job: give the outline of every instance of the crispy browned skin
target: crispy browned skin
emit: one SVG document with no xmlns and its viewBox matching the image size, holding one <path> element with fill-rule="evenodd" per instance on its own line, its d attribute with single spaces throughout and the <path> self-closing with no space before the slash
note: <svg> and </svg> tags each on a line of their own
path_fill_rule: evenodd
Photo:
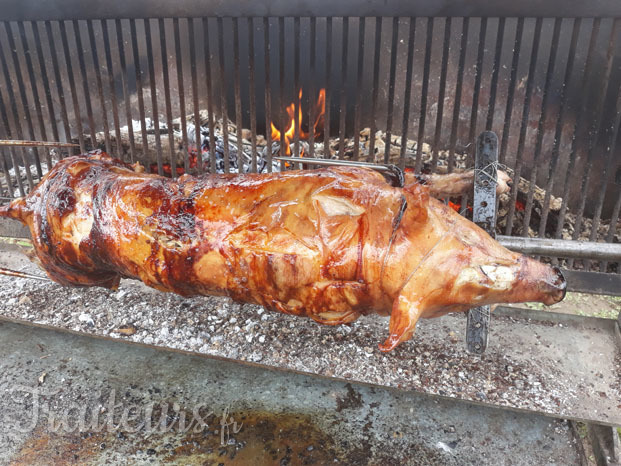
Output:
<svg viewBox="0 0 621 466">
<path fill-rule="evenodd" d="M 128 165 L 102 154 L 65 158 L 50 171 L 30 195 L 0 209 L 0 214 L 21 220 L 30 227 L 37 255 L 50 278 L 65 285 L 117 287 L 121 277 L 137 278 L 155 288 L 184 295 L 227 295 L 236 300 L 259 304 L 271 309 L 311 318 L 323 324 L 343 324 L 371 312 L 390 316 L 390 336 L 380 348 L 387 351 L 411 337 L 418 319 L 497 302 L 539 301 L 550 304 L 561 300 L 566 286 L 557 270 L 506 250 L 479 228 L 427 194 L 428 188 L 416 182 L 404 188 L 391 187 L 378 172 L 363 168 L 336 168 L 268 174 L 185 176 L 175 180 L 137 172 Z"/>
</svg>

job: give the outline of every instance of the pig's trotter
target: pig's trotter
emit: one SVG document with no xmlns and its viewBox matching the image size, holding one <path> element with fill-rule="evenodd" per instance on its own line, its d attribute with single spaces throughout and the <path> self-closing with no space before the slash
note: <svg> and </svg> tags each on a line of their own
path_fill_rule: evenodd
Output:
<svg viewBox="0 0 621 466">
<path fill-rule="evenodd" d="M 389 336 L 384 343 L 379 345 L 379 349 L 384 352 L 388 352 L 392 350 L 399 344 L 410 339 L 414 332 L 418 320 L 421 314 L 421 312 L 416 302 L 412 302 L 401 293 L 394 302 L 389 324 Z"/>
</svg>

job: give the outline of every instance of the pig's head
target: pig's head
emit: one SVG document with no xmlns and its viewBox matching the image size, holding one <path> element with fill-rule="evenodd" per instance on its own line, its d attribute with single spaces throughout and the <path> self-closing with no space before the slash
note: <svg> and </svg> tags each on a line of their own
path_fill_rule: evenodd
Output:
<svg viewBox="0 0 621 466">
<path fill-rule="evenodd" d="M 397 344 L 410 338 L 420 317 L 435 317 L 451 312 L 461 311 L 488 304 L 530 302 L 539 302 L 549 305 L 559 302 L 565 297 L 566 282 L 559 269 L 539 262 L 520 254 L 509 251 L 474 224 L 442 205 L 430 210 L 431 231 L 437 233 L 429 244 L 429 250 L 409 276 L 393 304 L 390 325 L 390 336 L 380 348 L 385 351 L 393 349 Z"/>
</svg>

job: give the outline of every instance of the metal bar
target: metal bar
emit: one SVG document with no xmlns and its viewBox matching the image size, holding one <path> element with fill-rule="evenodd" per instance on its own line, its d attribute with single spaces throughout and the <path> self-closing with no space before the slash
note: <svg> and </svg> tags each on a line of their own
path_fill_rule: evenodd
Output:
<svg viewBox="0 0 621 466">
<path fill-rule="evenodd" d="M 422 166 L 423 144 L 427 110 L 427 98 L 429 82 L 431 55 L 431 50 L 433 38 L 433 18 L 427 18 L 427 32 L 425 52 L 421 96 L 420 115 L 418 127 L 416 158 L 416 163 L 415 172 L 419 173 Z"/>
<path fill-rule="evenodd" d="M 498 148 L 498 139 L 495 133 L 486 130 L 477 137 L 475 157 L 475 171 L 473 209 L 473 221 L 493 237 L 495 233 L 496 217 L 497 213 L 496 206 L 496 191 Z M 491 307 L 488 305 L 472 308 L 467 313 L 466 343 L 468 351 L 475 354 L 482 354 L 486 349 L 488 342 Z"/>
<path fill-rule="evenodd" d="M 21 178 L 18 164 L 14 149 L 10 146 L 9 150 L 11 161 L 15 174 L 20 196 L 25 196 L 25 190 Z M 5 137 L 10 137 L 11 133 L 8 117 L 4 100 L 0 91 L 0 115 L 2 119 Z M 13 187 L 7 167 L 5 158 L 3 156 L 3 166 L 5 169 L 5 175 L 8 184 L 7 188 L 11 197 L 13 196 Z M 2 61 L 4 61 L 4 55 L 0 48 L 0 57 L 2 57 Z"/>
<path fill-rule="evenodd" d="M 501 56 L 504 39 L 504 34 L 506 18 L 502 17 L 499 20 L 496 38 L 496 47 L 494 57 L 492 74 L 490 88 L 490 98 L 488 103 L 488 107 L 486 125 L 486 130 L 491 131 L 493 124 L 497 92 L 497 86 L 501 60 Z"/>
<path fill-rule="evenodd" d="M 552 18 L 565 16 L 580 17 L 621 17 L 621 5 L 613 0 L 605 0 L 592 4 L 577 0 L 543 2 L 536 0 L 524 0 L 520 2 L 501 0 L 490 2 L 486 0 L 453 0 L 449 2 L 431 2 L 424 0 L 397 1 L 393 0 L 317 0 L 310 3 L 303 0 L 295 0 L 275 3 L 269 0 L 257 0 L 250 2 L 239 0 L 231 0 L 224 2 L 220 0 L 178 0 L 174 2 L 164 2 L 153 0 L 134 0 L 130 2 L 119 0 L 110 0 L 104 3 L 94 5 L 77 0 L 50 0 L 42 3 L 38 0 L 4 0 L 3 15 L 9 21 L 29 20 L 92 19 L 127 18 L 142 19 L 147 13 L 154 18 L 211 16 L 216 17 L 262 17 L 268 15 L 272 17 L 342 17 L 355 12 L 357 16 L 416 17 L 548 17 Z"/>
<path fill-rule="evenodd" d="M 325 99 L 324 130 L 324 158 L 331 158 L 330 143 L 330 128 L 331 120 L 330 116 L 331 110 L 331 88 L 330 83 L 332 63 L 332 18 L 326 18 L 326 76 Z"/>
<path fill-rule="evenodd" d="M 516 165 L 514 169 L 514 177 L 515 181 L 512 186 L 511 195 L 511 199 L 507 216 L 507 221 L 505 234 L 511 235 L 512 233 L 516 202 L 520 177 L 523 163 L 523 156 L 526 134 L 529 123 L 530 104 L 535 80 L 534 74 L 538 56 L 539 47 L 542 25 L 542 19 L 537 17 L 535 28 L 535 32 L 532 45 L 529 69 L 527 76 L 527 82 L 523 107 L 519 139 L 516 157 Z M 528 230 L 528 225 L 524 224 L 522 227 Z"/>
<path fill-rule="evenodd" d="M 0 266 L 0 275 L 10 276 L 15 277 L 21 278 L 34 279 L 44 281 L 51 281 L 51 279 L 47 277 L 39 276 L 23 272 L 11 270 Z"/>
<path fill-rule="evenodd" d="M 148 160 L 148 154 L 149 154 L 145 109 L 143 93 L 143 89 L 142 74 L 140 62 L 140 54 L 139 54 L 135 19 L 130 19 L 130 30 L 132 54 L 133 64 L 134 62 L 136 85 L 136 92 L 138 100 L 138 105 L 140 120 L 141 136 L 142 142 L 143 160 Z"/>
<path fill-rule="evenodd" d="M 18 52 L 12 31 L 8 22 L 4 22 L 11 51 L 12 59 L 16 78 L 18 85 L 18 91 L 24 112 L 27 127 L 30 138 L 35 139 L 35 134 L 33 124 L 23 79 L 21 79 L 22 72 L 18 58 Z M 27 58 L 28 68 L 32 67 L 29 53 L 27 53 L 25 37 L 25 33 L 23 30 L 23 25 L 20 21 L 18 25 L 22 41 L 23 50 Z M 42 176 L 42 171 L 40 161 L 40 156 L 37 149 L 33 149 L 35 157 L 35 166 L 39 180 Z M 31 85 L 33 88 L 33 95 L 36 95 L 36 85 L 31 80 Z M 26 153 L 22 156 L 26 159 Z"/>
<path fill-rule="evenodd" d="M 47 108 L 49 117 L 48 121 L 51 127 L 53 139 L 57 141 L 60 139 L 56 120 L 56 112 L 55 114 L 51 93 L 51 87 L 49 82 L 48 75 L 42 48 L 42 43 L 38 23 L 32 22 L 31 24 L 38 60 L 43 89 L 44 89 Z"/>
<path fill-rule="evenodd" d="M 149 78 L 151 102 L 152 113 L 151 117 L 153 123 L 156 149 L 157 165 L 158 173 L 161 177 L 164 174 L 163 169 L 163 157 L 161 143 L 159 116 L 158 108 L 154 66 L 154 61 L 153 48 L 150 19 L 145 19 L 144 22 L 147 59 L 147 63 L 149 74 Z"/>
<path fill-rule="evenodd" d="M 542 238 L 545 237 L 548 216 L 549 214 L 549 206 L 559 159 L 559 149 L 561 140 L 563 133 L 563 126 L 565 119 L 565 109 L 568 99 L 568 94 L 567 90 L 573 73 L 577 43 L 579 35 L 582 20 L 579 18 L 574 21 L 563 81 L 560 91 L 559 100 L 558 117 L 557 117 L 550 163 L 545 191 L 538 236 Z"/>
<path fill-rule="evenodd" d="M 602 74 L 602 88 L 595 107 L 595 118 L 592 123 L 591 128 L 588 134 L 588 144 L 586 164 L 586 169 L 584 170 L 581 185 L 581 193 L 580 200 L 572 237 L 575 240 L 579 238 L 582 228 L 582 224 L 591 175 L 594 155 L 600 132 L 604 109 L 604 105 L 607 93 L 612 67 L 615 49 L 615 44 L 621 23 L 618 19 L 614 21 L 609 39 L 606 60 L 606 65 Z M 567 265 L 569 269 L 573 266 L 573 260 L 570 259 Z M 595 220 L 592 226 L 595 226 Z M 590 265 L 588 262 L 584 265 Z M 599 215 L 597 220 L 599 223 Z"/>
<path fill-rule="evenodd" d="M 42 141 L 13 140 L 0 140 L 0 147 L 4 146 L 25 147 L 49 147 L 68 148 L 79 147 L 79 144 L 58 142 Z"/>
<path fill-rule="evenodd" d="M 575 119 L 572 137 L 572 141 L 567 168 L 565 175 L 565 180 L 563 189 L 561 209 L 558 216 L 558 221 L 555 236 L 557 239 L 561 237 L 567 208 L 567 201 L 570 186 L 574 179 L 572 175 L 576 161 L 577 149 L 577 140 L 578 142 L 577 132 L 582 128 L 582 121 L 587 111 L 588 101 L 588 92 L 583 92 L 580 104 L 580 109 Z M 591 71 L 592 63 L 600 28 L 600 20 L 596 18 L 593 22 L 592 26 L 587 55 L 580 84 L 579 89 L 586 89 Z"/>
<path fill-rule="evenodd" d="M 172 115 L 172 108 L 170 92 L 170 83 L 168 67 L 168 58 L 166 38 L 166 32 L 164 19 L 159 19 L 158 22 L 160 40 L 161 62 L 162 66 L 163 82 L 165 97 L 166 121 L 168 137 L 171 173 L 171 177 L 175 180 L 177 173 L 177 160 L 175 148 L 175 142 L 173 130 Z"/>
<path fill-rule="evenodd" d="M 101 23 L 106 62 L 106 66 L 108 74 L 108 81 L 112 112 L 113 114 L 113 120 L 115 132 L 117 157 L 122 160 L 124 159 L 124 152 L 120 130 L 120 122 L 118 112 L 118 105 L 115 86 L 111 51 L 108 28 L 108 23 L 104 19 Z"/>
<path fill-rule="evenodd" d="M 461 35 L 460 52 L 456 82 L 456 87 L 453 108 L 453 113 L 450 138 L 449 149 L 448 172 L 450 173 L 453 171 L 455 163 L 455 151 L 457 139 L 457 134 L 459 123 L 459 117 L 461 102 L 462 86 L 467 48 L 469 27 L 469 17 L 463 18 Z"/>
<path fill-rule="evenodd" d="M 8 38 L 9 47 L 11 51 L 12 61 L 15 74 L 14 75 L 17 86 L 17 93 L 21 102 L 25 118 L 28 137 L 35 140 L 35 134 L 24 84 L 24 80 L 20 78 L 21 72 L 19 64 L 17 48 L 15 42 L 12 31 L 8 22 L 4 23 L 6 33 Z M 30 165 L 26 153 L 22 153 L 22 157 L 27 173 L 30 176 L 29 181 L 30 187 L 32 190 L 32 174 L 30 170 Z M 38 151 L 34 148 L 35 160 L 35 166 L 40 179 L 42 173 Z M 22 123 L 15 119 L 16 128 L 21 132 Z M 7 81 L 7 85 L 10 85 L 10 81 Z M 17 118 L 17 111 L 15 115 Z"/>
<path fill-rule="evenodd" d="M 3 152 L 0 158 L 2 162 L 2 169 L 7 187 L 8 200 L 14 199 L 13 186 L 12 181 L 10 175 L 9 170 L 6 159 L 6 152 Z"/>
<path fill-rule="evenodd" d="M 79 21 L 75 20 L 73 22 L 73 28 L 76 44 L 80 74 L 82 82 L 82 88 L 89 126 L 91 141 L 91 147 L 96 148 L 98 144 L 97 143 L 93 113 L 87 77 L 85 60 L 84 59 L 84 53 L 79 25 Z"/>
<path fill-rule="evenodd" d="M 315 66 L 316 58 L 316 20 L 314 17 L 310 19 L 310 34 L 309 38 L 310 46 L 309 55 L 310 59 L 309 70 L 310 75 L 309 86 L 309 136 L 308 140 L 309 146 L 309 157 L 313 158 L 314 154 L 315 136 L 314 132 L 315 130 L 314 126 L 315 120 L 315 106 L 313 100 L 315 98 L 316 64 Z"/>
<path fill-rule="evenodd" d="M 527 197 L 527 201 L 525 206 L 522 236 L 527 236 L 531 219 L 533 206 L 534 188 L 535 188 L 542 149 L 542 144 L 545 131 L 545 123 L 547 119 L 550 105 L 549 101 L 550 95 L 550 88 L 552 81 L 559 42 L 560 31 L 562 21 L 558 18 L 554 20 L 554 25 L 552 41 L 550 45 L 550 49 L 545 82 L 542 94 L 542 108 L 538 124 L 536 141 L 531 172 L 531 177 Z M 515 182 L 519 182 L 518 178 Z"/>
<path fill-rule="evenodd" d="M 556 257 L 598 260 L 621 261 L 621 244 L 567 240 L 536 238 L 529 238 L 509 236 L 497 236 L 497 241 L 505 247 L 516 252 L 529 255 L 537 255 L 549 257 Z"/>
<path fill-rule="evenodd" d="M 515 39 L 513 47 L 513 55 L 505 110 L 504 126 L 503 127 L 501 145 L 499 155 L 499 163 L 503 164 L 505 160 L 506 152 L 509 139 L 515 92 L 517 83 L 517 72 L 518 68 L 522 42 L 524 23 L 524 18 L 518 18 L 517 22 Z"/>
<path fill-rule="evenodd" d="M 265 95 L 265 114 L 266 128 L 265 132 L 266 142 L 266 148 L 265 161 L 267 164 L 267 171 L 271 173 L 273 168 L 272 159 L 271 121 L 271 96 L 270 73 L 271 64 L 270 59 L 269 20 L 268 16 L 263 18 L 264 40 L 264 61 Z"/>
<path fill-rule="evenodd" d="M 480 92 L 481 88 L 482 75 L 482 71 L 485 49 L 485 42 L 487 30 L 487 18 L 481 18 L 479 33 L 477 57 L 476 59 L 473 96 L 471 110 L 469 134 L 468 142 L 474 141 L 476 135 Z M 462 202 L 463 206 L 467 205 L 467 202 Z"/>
<path fill-rule="evenodd" d="M 44 120 L 43 119 L 41 104 L 38 92 L 31 53 L 26 35 L 24 23 L 19 21 L 18 26 L 23 53 L 24 54 L 34 103 L 41 139 L 45 140 L 47 137 Z M 38 154 L 37 152 L 35 161 L 38 172 L 39 178 L 42 178 L 42 171 Z M 47 165 L 49 170 L 52 164 L 49 151 L 44 151 Z"/>
<path fill-rule="evenodd" d="M 617 229 L 616 227 L 621 209 L 621 191 L 620 191 L 612 211 L 611 220 L 609 224 L 608 231 L 606 237 L 606 243 L 612 243 Z M 600 265 L 600 272 L 606 272 L 608 263 L 607 261 L 603 261 Z M 618 271 L 621 272 L 621 270 Z"/>
<path fill-rule="evenodd" d="M 241 86 L 240 77 L 240 51 L 238 18 L 233 18 L 234 52 L 234 77 L 235 87 L 234 91 L 235 107 L 236 129 L 238 158 L 237 156 L 237 173 L 243 173 L 243 162 L 244 158 L 243 149 L 242 130 L 243 132 L 242 121 Z"/>
<path fill-rule="evenodd" d="M 294 100 L 294 156 L 299 157 L 300 155 L 300 133 L 301 125 L 300 116 L 301 112 L 300 108 L 301 104 L 300 69 L 300 18 L 295 16 L 294 21 L 294 86 L 296 94 L 298 98 Z M 299 169 L 302 166 L 298 164 L 295 168 Z"/>
<path fill-rule="evenodd" d="M 413 59 L 415 44 L 416 18 L 409 18 L 409 25 L 408 46 L 405 83 L 404 104 L 404 109 L 402 127 L 401 146 L 399 160 L 399 166 L 401 169 L 405 169 L 405 160 L 407 147 L 409 126 L 409 121 L 411 101 L 412 75 L 413 73 Z M 450 18 L 446 21 L 450 23 Z"/>
<path fill-rule="evenodd" d="M 446 82 L 448 67 L 449 52 L 451 36 L 451 28 L 452 18 L 448 17 L 445 21 L 443 47 L 441 66 L 439 89 L 439 93 L 437 105 L 437 110 L 435 130 L 432 151 L 432 170 L 435 170 L 438 160 L 438 156 L 444 110 L 444 105 Z"/>
<path fill-rule="evenodd" d="M 381 51 L 381 43 L 382 21 L 382 17 L 375 17 L 375 35 L 373 69 L 372 94 L 372 103 L 370 120 L 369 151 L 366 159 L 371 162 L 375 162 L 375 141 L 376 123 L 377 103 L 379 87 L 379 67 Z"/>
<path fill-rule="evenodd" d="M 18 120 L 18 110 L 15 95 L 11 81 L 7 62 L 2 44 L 0 44 L 0 61 L 2 68 L 12 113 L 15 120 L 15 130 L 18 138 L 23 140 L 23 132 Z M 34 186 L 33 180 L 28 161 L 26 158 L 24 153 L 22 151 L 21 156 L 25 171 L 29 187 L 31 190 Z M 10 126 L 7 117 L 5 130 L 7 137 L 11 138 Z M 13 160 L 14 169 L 17 178 L 20 178 L 19 166 L 17 165 L 15 160 Z M 13 149 L 10 150 L 13 157 L 15 153 Z M 6 28 L 7 35 L 10 35 L 10 31 Z M 14 45 L 8 44 L 14 51 Z M 5 29 L 7 25 L 5 22 Z"/>
<path fill-rule="evenodd" d="M 133 163 L 135 159 L 135 144 L 133 128 L 133 120 L 131 115 L 131 111 L 129 99 L 130 97 L 127 80 L 127 74 L 124 43 L 121 23 L 121 19 L 116 19 L 115 24 L 118 52 L 119 54 L 121 73 L 120 72 L 123 94 L 123 99 L 125 108 L 126 118 L 128 129 L 128 136 L 130 148 L 130 159 Z"/>
<path fill-rule="evenodd" d="M 202 140 L 198 93 L 199 95 L 198 83 L 197 63 L 194 26 L 194 18 L 188 18 L 188 27 L 190 58 L 191 76 L 192 90 L 192 105 L 194 120 L 195 141 L 196 151 L 196 161 L 199 175 L 204 173 L 204 166 L 202 158 Z"/>
<path fill-rule="evenodd" d="M 248 45 L 249 55 L 248 73 L 249 87 L 249 109 L 250 117 L 251 139 L 251 173 L 257 173 L 257 143 L 256 139 L 257 133 L 256 96 L 255 71 L 255 46 L 254 21 L 252 18 L 248 18 L 248 33 L 249 41 Z"/>
<path fill-rule="evenodd" d="M 612 296 L 621 296 L 621 275 L 616 274 L 592 272 L 584 271 L 570 270 L 562 268 L 561 271 L 567 282 L 568 291 L 579 292 Z"/>
<path fill-rule="evenodd" d="M 398 52 L 398 37 L 399 17 L 393 17 L 392 26 L 392 39 L 389 53 L 390 61 L 389 77 L 388 100 L 387 122 L 385 136 L 385 142 L 384 163 L 388 163 L 390 159 L 390 155 L 392 130 L 392 126 L 394 103 L 394 99 L 396 75 L 396 63 Z"/>
<path fill-rule="evenodd" d="M 70 50 L 64 21 L 60 21 L 59 24 L 62 45 L 67 72 L 74 112 L 74 116 L 73 120 L 77 128 L 79 143 L 81 152 L 86 152 L 86 149 L 80 109 L 74 76 Z"/>
<path fill-rule="evenodd" d="M 184 173 L 189 173 L 189 159 L 188 146 L 187 125 L 185 103 L 185 95 L 183 73 L 183 67 L 179 28 L 179 18 L 173 18 L 173 35 L 176 59 L 178 93 L 180 116 L 182 139 L 183 149 L 182 147 Z"/>
<path fill-rule="evenodd" d="M 363 71 L 365 43 L 365 34 L 366 18 L 360 17 L 358 20 L 358 41 L 357 64 L 357 68 L 356 81 L 354 85 L 354 89 L 360 89 L 363 81 Z M 353 160 L 359 160 L 360 145 L 361 107 L 362 92 L 356 92 L 355 98 L 354 115 L 354 137 Z M 406 78 L 406 87 L 408 82 Z"/>
<path fill-rule="evenodd" d="M 218 16 L 217 21 L 219 60 L 219 71 L 221 86 L 220 90 L 221 110 L 222 129 L 224 168 L 224 173 L 230 173 L 230 159 L 229 146 L 228 123 L 227 94 L 227 86 L 224 85 L 225 81 L 225 65 L 224 48 L 223 25 L 223 18 Z"/>
<path fill-rule="evenodd" d="M 349 26 L 350 18 L 348 17 L 342 19 L 343 25 L 342 23 L 341 66 L 340 99 L 339 104 L 339 142 L 338 157 L 343 160 L 345 156 L 345 137 L 347 120 L 346 119 L 347 101 L 346 103 L 348 80 L 348 69 L 347 65 L 348 61 L 348 46 Z M 392 110 L 389 110 L 389 120 L 392 120 Z"/>
<path fill-rule="evenodd" d="M 213 92 L 211 84 L 212 80 L 211 67 L 211 53 L 208 22 L 208 18 L 202 18 L 203 34 L 204 53 L 205 71 L 205 82 L 207 93 L 209 141 L 210 169 L 210 173 L 216 173 L 216 150 L 215 127 L 214 120 L 213 97 Z M 266 83 L 266 94 L 269 87 Z"/>
<path fill-rule="evenodd" d="M 110 131 L 106 106 L 101 75 L 101 71 L 94 32 L 94 26 L 92 20 L 87 20 L 87 27 L 91 49 L 91 53 L 96 81 L 97 89 L 99 100 L 99 110 L 102 114 L 105 148 L 107 153 L 111 154 L 112 152 L 109 133 Z"/>
<path fill-rule="evenodd" d="M 287 129 L 287 113 L 282 111 L 285 107 L 285 37 L 284 33 L 285 27 L 283 16 L 278 18 L 279 56 L 279 104 L 278 111 L 280 114 L 280 118 L 278 118 L 280 129 L 280 149 L 279 154 L 281 155 L 289 153 L 288 143 L 285 137 L 285 133 Z M 284 171 L 286 167 L 285 162 L 281 162 L 280 170 Z"/>
</svg>

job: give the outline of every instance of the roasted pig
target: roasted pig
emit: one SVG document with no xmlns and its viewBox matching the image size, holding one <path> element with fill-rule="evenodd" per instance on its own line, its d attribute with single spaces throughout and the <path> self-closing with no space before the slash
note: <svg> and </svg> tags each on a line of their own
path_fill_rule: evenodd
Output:
<svg viewBox="0 0 621 466">
<path fill-rule="evenodd" d="M 363 314 L 390 315 L 389 336 L 380 348 L 386 352 L 412 337 L 418 318 L 437 316 L 486 304 L 532 301 L 554 304 L 564 297 L 566 284 L 559 270 L 505 249 L 481 229 L 429 195 L 429 187 L 410 176 L 404 188 L 392 187 L 379 172 L 365 168 L 334 168 L 266 174 L 184 176 L 175 180 L 141 172 L 140 166 L 131 166 L 101 153 L 67 158 L 57 163 L 29 195 L 0 208 L 0 215 L 20 220 L 30 228 L 35 251 L 50 278 L 64 285 L 118 287 L 121 277 L 136 278 L 155 288 L 184 295 L 223 295 L 285 313 L 309 317 L 320 323 L 332 325 L 351 322 Z"/>
</svg>

